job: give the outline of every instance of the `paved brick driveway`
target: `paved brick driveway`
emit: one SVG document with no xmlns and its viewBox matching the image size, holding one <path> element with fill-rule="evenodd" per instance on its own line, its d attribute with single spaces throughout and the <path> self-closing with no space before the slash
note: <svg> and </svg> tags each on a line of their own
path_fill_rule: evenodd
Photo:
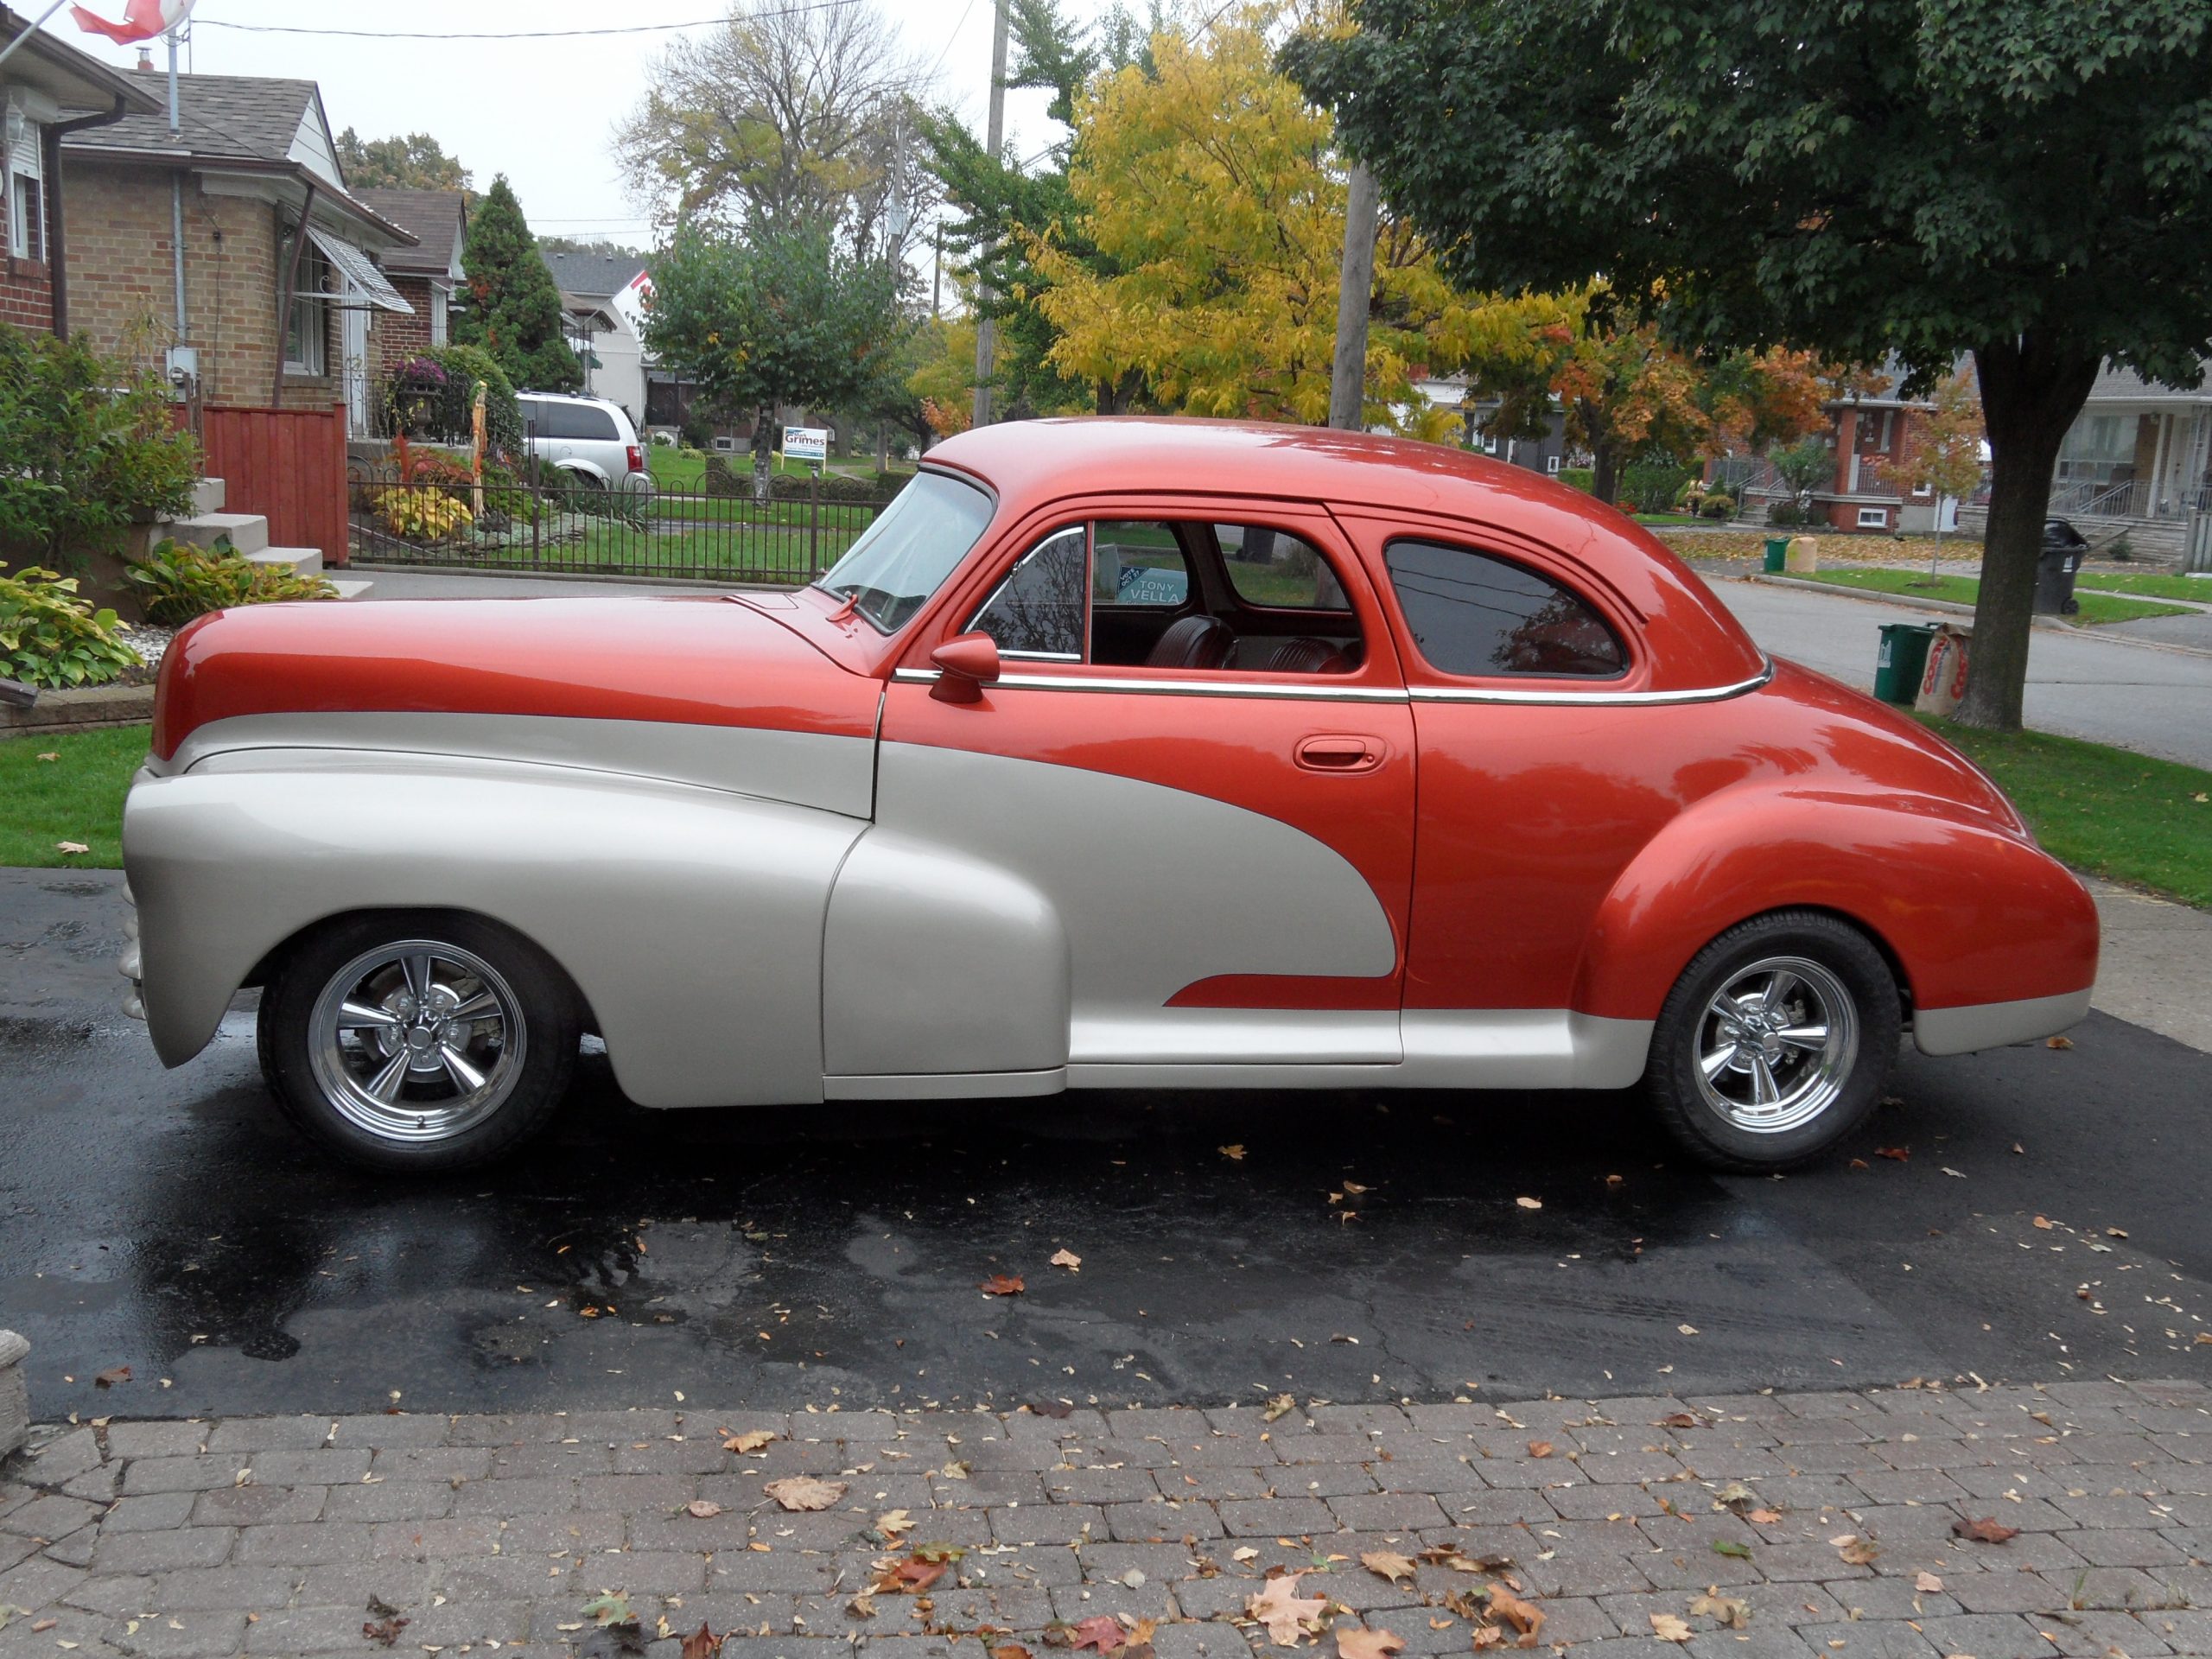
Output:
<svg viewBox="0 0 2212 1659">
<path fill-rule="evenodd" d="M 730 1659 L 976 1659 L 1008 1639 L 1041 1656 L 1084 1619 L 1150 1620 L 1156 1659 L 1235 1659 L 1277 1649 L 1240 1617 L 1270 1567 L 1300 1569 L 1333 1619 L 1389 1629 L 1412 1656 L 1474 1650 L 1468 1591 L 1506 1579 L 1545 1614 L 1540 1644 L 1587 1655 L 1681 1650 L 1654 1637 L 1652 1614 L 1683 1619 L 1693 1659 L 1970 1655 L 1979 1659 L 2212 1653 L 2212 1393 L 2201 1382 L 2069 1382 L 2033 1389 L 1351 1406 L 1307 1405 L 1268 1423 L 1258 1409 L 737 1414 L 649 1410 L 511 1417 L 408 1415 L 116 1423 L 53 1431 L 7 1471 L 0 1655 L 293 1656 L 383 1652 L 363 1631 L 373 1596 L 407 1618 L 393 1652 L 569 1654 L 593 1638 L 582 1609 L 601 1591 L 626 1591 L 656 1656 L 677 1651 L 658 1631 L 731 1630 Z M 875 1525 L 894 1509 L 914 1521 L 905 1546 L 948 1544 L 965 1551 L 925 1596 L 879 1593 L 864 1619 L 849 1605 L 890 1558 Z M 764 1497 L 764 1483 L 802 1472 L 847 1484 L 842 1500 L 822 1513 L 787 1513 Z M 1389 1582 L 1359 1565 L 1363 1552 L 1463 1556 L 1421 1564 L 1413 1582 Z M 1750 1606 L 1741 1630 L 1688 1607 L 1713 1586 Z M 2019 1532 L 2004 1544 L 1957 1540 L 1953 1522 L 1989 1516 Z M 724 1450 L 724 1433 L 756 1428 L 778 1436 L 752 1456 Z M 1870 1563 L 1846 1562 L 1847 1535 L 1876 1546 Z"/>
</svg>

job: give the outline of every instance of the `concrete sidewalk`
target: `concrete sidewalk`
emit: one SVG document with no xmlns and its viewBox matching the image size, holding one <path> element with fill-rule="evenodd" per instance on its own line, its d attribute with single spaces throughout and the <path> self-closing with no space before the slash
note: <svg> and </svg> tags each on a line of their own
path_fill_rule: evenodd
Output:
<svg viewBox="0 0 2212 1659">
<path fill-rule="evenodd" d="M 1296 1648 L 1332 1659 L 1348 1632 L 1387 1630 L 1414 1656 L 1516 1644 L 1601 1656 L 1684 1650 L 1694 1659 L 2158 1655 L 2212 1653 L 2212 1395 L 2202 1383 L 2084 1382 L 2037 1389 L 1543 1402 L 1103 1411 L 1044 1400 L 1035 1411 L 689 1414 L 675 1408 L 504 1417 L 384 1416 L 98 1424 L 54 1431 L 7 1470 L 0 1654 L 185 1659 L 398 1652 L 665 1655 L 703 1624 L 728 1641 L 685 1649 L 749 1659 L 943 1659 L 1079 1644 L 1139 1659 L 1241 1659 Z M 1292 1574 L 1305 1625 L 1273 1643 L 1249 1611 L 1274 1572 Z M 588 1604 L 625 1596 L 636 1633 L 599 1631 Z M 769 1484 L 801 1476 L 825 1484 L 797 1510 Z M 1956 1529 L 1988 1519 L 1999 1542 L 1967 1541 Z"/>
</svg>

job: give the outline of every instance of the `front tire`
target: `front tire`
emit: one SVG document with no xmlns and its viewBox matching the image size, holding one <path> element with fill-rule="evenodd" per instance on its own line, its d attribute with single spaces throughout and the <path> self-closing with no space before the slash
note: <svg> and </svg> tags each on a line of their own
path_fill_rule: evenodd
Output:
<svg viewBox="0 0 2212 1659">
<path fill-rule="evenodd" d="M 1709 1167 L 1737 1173 L 1765 1173 L 1800 1166 L 1828 1151 L 1873 1113 L 1897 1055 L 1902 1024 L 1898 988 L 1885 959 L 1862 932 L 1835 917 L 1815 912 L 1783 912 L 1744 922 L 1707 945 L 1686 969 L 1662 1008 L 1644 1078 L 1647 1095 L 1670 1135 Z"/>
<path fill-rule="evenodd" d="M 264 1076 L 282 1111 L 311 1141 L 349 1163 L 378 1171 L 430 1173 L 473 1168 L 503 1155 L 543 1126 L 566 1092 L 581 1033 L 575 1000 L 561 972 L 538 949 L 503 928 L 474 917 L 435 912 L 396 912 L 339 920 L 307 937 L 281 960 L 264 992 L 257 1037 Z"/>
</svg>

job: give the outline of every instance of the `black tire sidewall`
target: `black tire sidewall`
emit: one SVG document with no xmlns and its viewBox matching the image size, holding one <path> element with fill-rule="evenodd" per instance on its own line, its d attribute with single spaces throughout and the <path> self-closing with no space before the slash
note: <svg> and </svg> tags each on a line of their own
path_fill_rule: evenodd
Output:
<svg viewBox="0 0 2212 1659">
<path fill-rule="evenodd" d="M 1903 1023 L 1897 981 L 1885 958 L 1866 936 L 1849 924 L 1819 912 L 1792 912 L 1757 918 L 1732 928 L 1700 950 L 1677 981 L 1656 1025 L 1645 1089 L 1662 1122 L 1677 1141 L 1711 1166 L 1741 1173 L 1766 1173 L 1799 1166 L 1823 1154 L 1864 1123 L 1876 1109 L 1897 1056 Z M 1728 1123 L 1705 1103 L 1697 1077 L 1698 1033 L 1711 997 L 1736 973 L 1763 957 L 1796 955 L 1819 963 L 1837 976 L 1853 999 L 1859 1027 L 1858 1046 L 1852 1069 L 1837 1099 L 1810 1122 L 1780 1134 L 1758 1134 Z"/>
<path fill-rule="evenodd" d="M 256 1043 L 265 1079 L 285 1116 L 319 1147 L 357 1166 L 385 1172 L 431 1173 L 473 1168 L 501 1157 L 544 1125 L 566 1094 L 582 1031 L 575 998 L 563 976 L 541 950 L 505 927 L 467 914 L 435 912 L 386 912 L 327 923 L 290 947 L 277 962 L 264 988 Z M 347 1121 L 325 1097 L 309 1061 L 313 1007 L 333 976 L 355 958 L 385 944 L 415 938 L 436 940 L 472 952 L 495 969 L 514 994 L 526 1036 L 520 1077 L 507 1097 L 491 1116 L 461 1135 L 423 1146 L 385 1141 Z"/>
</svg>

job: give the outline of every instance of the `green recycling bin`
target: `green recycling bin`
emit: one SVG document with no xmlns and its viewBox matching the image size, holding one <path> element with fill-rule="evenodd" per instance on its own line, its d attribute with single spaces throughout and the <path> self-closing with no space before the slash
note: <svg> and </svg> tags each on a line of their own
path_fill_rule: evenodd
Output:
<svg viewBox="0 0 2212 1659">
<path fill-rule="evenodd" d="M 1880 701 L 1909 706 L 1915 702 L 1925 669 L 1931 645 L 1939 630 L 1939 624 L 1891 623 L 1881 626 L 1873 693 Z"/>
<path fill-rule="evenodd" d="M 1764 572 L 1770 574 L 1783 573 L 1785 569 L 1789 537 L 1768 537 L 1764 543 Z"/>
</svg>

